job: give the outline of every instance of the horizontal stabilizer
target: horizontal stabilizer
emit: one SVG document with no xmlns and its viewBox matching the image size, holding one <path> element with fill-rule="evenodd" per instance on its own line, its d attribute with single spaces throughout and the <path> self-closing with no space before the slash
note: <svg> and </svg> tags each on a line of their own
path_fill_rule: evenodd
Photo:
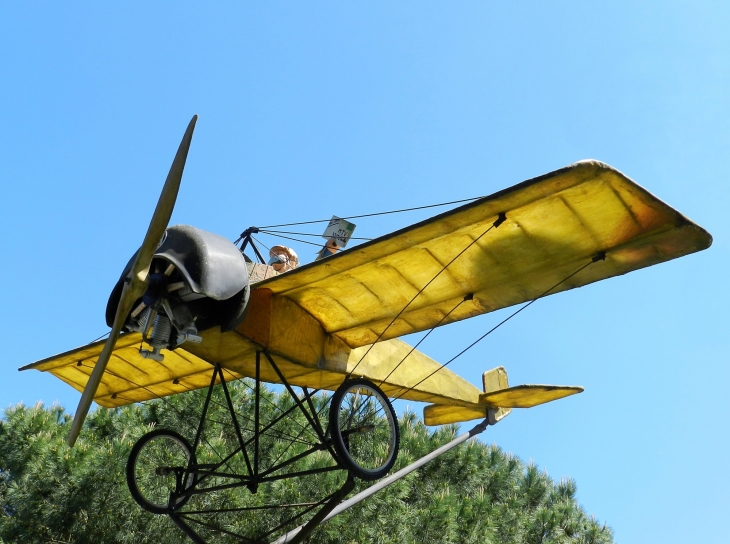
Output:
<svg viewBox="0 0 730 544">
<path fill-rule="evenodd" d="M 442 405 L 434 405 L 427 405 L 423 410 L 424 423 L 429 426 L 435 426 L 456 423 L 478 419 L 484 419 L 487 414 L 487 407 L 470 407 Z"/>
<path fill-rule="evenodd" d="M 528 408 L 582 392 L 583 388 L 578 386 L 524 385 L 509 387 L 506 368 L 500 366 L 483 373 L 483 384 L 485 392 L 479 395 L 479 405 L 458 405 L 432 404 L 425 407 L 423 412 L 425 424 L 431 426 L 457 423 L 489 417 L 490 424 L 494 424 L 510 414 L 512 408 Z"/>
<path fill-rule="evenodd" d="M 497 391 L 485 393 L 480 395 L 480 402 L 489 407 L 502 408 L 528 408 L 563 398 L 575 394 L 583 392 L 584 388 L 579 386 L 565 386 L 543 385 L 527 384 L 511 387 Z"/>
</svg>

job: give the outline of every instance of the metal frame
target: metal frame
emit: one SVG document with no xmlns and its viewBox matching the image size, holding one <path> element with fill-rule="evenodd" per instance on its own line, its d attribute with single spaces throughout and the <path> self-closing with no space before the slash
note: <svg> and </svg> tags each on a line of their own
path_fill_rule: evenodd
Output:
<svg viewBox="0 0 730 544">
<path fill-rule="evenodd" d="M 186 469 L 177 473 L 178 490 L 171 495 L 167 515 L 196 544 L 205 544 L 205 540 L 192 528 L 191 523 L 240 539 L 244 542 L 264 542 L 273 535 L 292 527 L 306 515 L 317 511 L 308 522 L 300 527 L 295 542 L 303 540 L 338 504 L 342 502 L 354 487 L 354 478 L 349 473 L 343 485 L 317 502 L 287 505 L 258 506 L 230 509 L 213 509 L 202 511 L 185 511 L 185 507 L 175 508 L 182 498 L 246 486 L 254 494 L 263 483 L 345 469 L 337 458 L 329 433 L 320 420 L 320 415 L 312 399 L 318 391 L 301 386 L 302 395 L 297 394 L 267 351 L 257 351 L 254 392 L 253 436 L 245 437 L 237 416 L 222 367 L 218 364 L 213 364 L 213 372 L 191 450 L 196 452 L 204 440 L 204 433 L 215 386 L 220 386 L 223 392 L 225 403 L 235 434 L 235 449 L 214 463 L 193 462 L 194 455 Z M 261 436 L 295 412 L 299 412 L 306 419 L 309 429 L 316 438 L 316 442 L 304 451 L 288 456 L 282 455 L 271 466 L 261 468 Z M 257 536 L 255 540 L 226 530 L 192 517 L 196 514 L 255 511 L 267 508 L 290 508 L 299 510 L 280 524 Z M 282 411 L 261 427 L 261 358 L 262 354 L 278 376 L 294 405 Z M 282 471 L 298 461 L 317 452 L 327 450 L 333 461 L 332 466 L 304 470 Z M 228 462 L 240 453 L 247 469 L 245 474 L 237 474 L 225 469 Z M 204 487 L 200 485 L 213 478 L 221 478 L 230 482 Z M 182 482 L 187 482 L 193 474 L 193 484 L 182 490 Z M 301 437 L 302 433 L 293 439 L 292 444 Z"/>
<path fill-rule="evenodd" d="M 193 454 L 187 468 L 176 470 L 177 491 L 171 494 L 167 515 L 190 540 L 197 544 L 207 544 L 203 537 L 192 528 L 191 523 L 247 543 L 297 544 L 303 542 L 319 525 L 403 477 L 424 464 L 485 430 L 487 426 L 496 424 L 496 410 L 489 410 L 487 418 L 468 432 L 397 472 L 383 479 L 350 499 L 345 500 L 356 484 L 353 474 L 348 471 L 347 478 L 338 489 L 314 502 L 308 503 L 199 510 L 186 510 L 182 498 L 235 488 L 245 487 L 255 494 L 260 484 L 338 470 L 347 470 L 338 458 L 333 446 L 329 430 L 324 428 L 320 420 L 320 412 L 331 403 L 329 399 L 318 412 L 312 398 L 319 391 L 301 387 L 302 396 L 296 393 L 267 351 L 257 351 L 256 358 L 254 393 L 253 436 L 246 439 L 239 423 L 226 381 L 223 368 L 218 364 L 213 365 L 213 371 L 192 448 L 194 454 L 204 440 L 205 426 L 215 387 L 220 385 L 225 398 L 225 405 L 234 428 L 237 447 L 217 463 L 192 462 L 198 456 Z M 261 470 L 261 435 L 295 412 L 301 412 L 317 442 L 306 450 L 283 459 L 282 453 L 270 467 Z M 276 508 L 294 508 L 299 510 L 274 527 L 251 538 L 230 531 L 193 517 L 197 514 L 236 513 L 252 512 Z M 279 378 L 293 403 L 261 427 L 261 358 L 262 354 Z M 285 468 L 313 453 L 328 450 L 334 466 L 280 473 Z M 235 474 L 221 469 L 238 454 L 242 454 L 247 474 Z M 232 480 L 230 483 L 205 487 L 200 484 L 213 477 Z M 293 526 L 314 512 L 313 516 L 305 523 L 297 527 Z M 193 482 L 188 488 L 182 489 L 183 482 L 187 482 L 192 474 Z M 300 434 L 291 441 L 298 441 Z"/>
<path fill-rule="evenodd" d="M 240 238 L 242 241 L 240 249 L 241 253 L 243 253 L 248 245 L 250 244 L 256 256 L 262 264 L 266 264 L 267 262 L 262 255 L 254 242 L 251 235 L 259 232 L 259 229 L 256 227 L 249 227 L 242 233 Z"/>
</svg>

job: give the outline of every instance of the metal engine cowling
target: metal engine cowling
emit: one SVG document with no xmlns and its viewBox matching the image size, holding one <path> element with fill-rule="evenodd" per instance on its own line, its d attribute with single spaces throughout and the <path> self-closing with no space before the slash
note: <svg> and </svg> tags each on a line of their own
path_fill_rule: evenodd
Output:
<svg viewBox="0 0 730 544">
<path fill-rule="evenodd" d="M 164 347 L 171 349 L 187 341 L 200 341 L 197 332 L 216 326 L 225 331 L 236 328 L 244 318 L 250 292 L 248 273 L 245 260 L 239 249 L 226 238 L 191 226 L 179 225 L 168 228 L 155 253 L 150 269 L 147 291 L 135 304 L 125 326 L 126 330 L 136 330 L 144 333 L 146 341 L 152 346 L 155 353 L 151 358 L 158 358 L 159 350 Z M 130 260 L 110 295 L 106 311 L 107 324 L 111 325 L 119 302 L 125 279 L 137 254 Z"/>
</svg>

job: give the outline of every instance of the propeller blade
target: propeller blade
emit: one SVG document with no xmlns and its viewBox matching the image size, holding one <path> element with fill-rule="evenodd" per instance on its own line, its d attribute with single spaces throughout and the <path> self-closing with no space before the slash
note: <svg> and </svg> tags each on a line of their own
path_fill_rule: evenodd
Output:
<svg viewBox="0 0 730 544">
<path fill-rule="evenodd" d="M 76 411 L 70 432 L 67 440 L 69 446 L 73 446 L 81 430 L 84 421 L 102 378 L 105 369 L 107 365 L 119 336 L 127 314 L 131 308 L 131 304 L 136 300 L 126 296 L 128 290 L 126 286 L 118 307 L 111 333 L 107 340 L 87 383 Z M 127 312 L 123 313 L 126 308 Z"/>
<path fill-rule="evenodd" d="M 112 329 L 87 383 L 76 411 L 68 439 L 69 447 L 74 445 L 90 407 L 125 321 L 134 304 L 145 292 L 151 261 L 170 220 L 177 196 L 194 129 L 198 117 L 196 114 L 189 123 L 169 172 L 146 234 L 126 281 L 117 309 Z"/>
<path fill-rule="evenodd" d="M 198 116 L 196 114 L 191 120 L 184 135 L 169 172 L 147 232 L 130 274 L 133 282 L 136 278 L 146 283 L 149 267 L 155 251 L 168 225 L 176 200 L 193 133 Z"/>
</svg>

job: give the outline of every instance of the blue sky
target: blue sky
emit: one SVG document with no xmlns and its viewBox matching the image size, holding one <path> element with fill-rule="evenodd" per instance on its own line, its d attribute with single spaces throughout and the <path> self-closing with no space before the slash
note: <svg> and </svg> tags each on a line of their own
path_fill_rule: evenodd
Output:
<svg viewBox="0 0 730 544">
<path fill-rule="evenodd" d="M 182 132 L 194 112 L 200 116 L 172 223 L 188 223 L 235 239 L 245 227 L 398 209 L 484 195 L 588 157 L 608 162 L 707 229 L 716 241 L 706 252 L 539 301 L 452 365 L 476 385 L 485 369 L 504 364 L 513 383 L 566 383 L 586 386 L 584 395 L 511 415 L 482 438 L 546 469 L 551 476 L 576 478 L 581 505 L 614 528 L 617 543 L 724 543 L 730 476 L 725 468 L 730 412 L 727 334 L 728 190 L 725 158 L 730 147 L 730 7 L 722 2 L 504 2 L 230 3 L 212 7 L 180 2 L 129 3 L 121 7 L 78 2 L 73 9 L 31 2 L 0 5 L 0 229 L 4 232 L 0 322 L 6 347 L 1 360 L 0 405 L 58 401 L 73 412 L 80 396 L 60 381 L 37 372 L 16 372 L 21 365 L 86 343 L 106 332 L 103 315 L 108 292 L 142 238 Z M 420 348 L 444 362 L 507 315 L 492 314 L 436 331 Z M 355 236 L 376 237 L 433 214 L 413 213 L 358 221 Z M 292 244 L 304 262 L 313 259 L 314 247 Z"/>
</svg>

